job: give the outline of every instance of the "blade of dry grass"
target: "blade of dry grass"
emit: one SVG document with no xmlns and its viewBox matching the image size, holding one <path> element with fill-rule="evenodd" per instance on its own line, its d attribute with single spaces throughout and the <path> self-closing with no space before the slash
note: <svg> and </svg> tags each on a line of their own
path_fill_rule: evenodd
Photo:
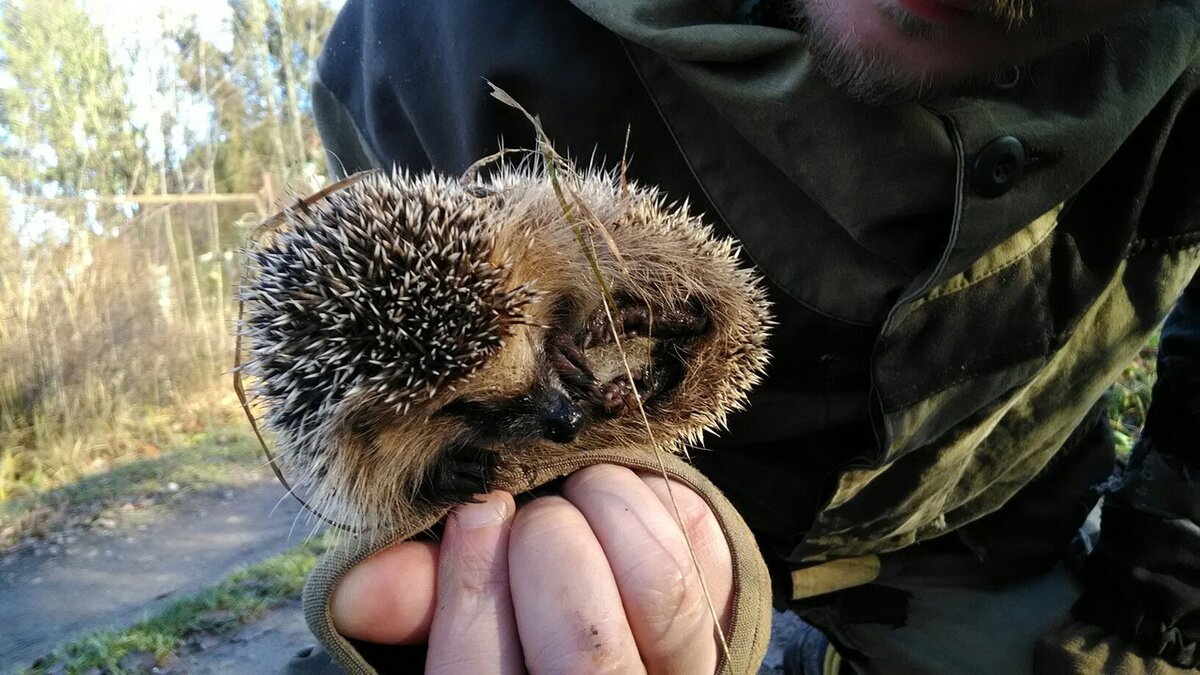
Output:
<svg viewBox="0 0 1200 675">
<path fill-rule="evenodd" d="M 595 279 L 602 292 L 604 309 L 611 336 L 621 358 L 626 377 L 632 382 L 634 379 L 615 319 L 617 307 L 610 285 L 600 266 L 594 242 L 590 236 L 586 236 L 572 205 L 578 206 L 590 226 L 588 233 L 602 231 L 606 242 L 615 257 L 620 261 L 620 252 L 601 221 L 593 215 L 576 192 L 571 192 L 572 202 L 566 198 L 559 173 L 560 167 L 570 176 L 574 176 L 572 166 L 555 151 L 538 118 L 530 113 L 506 92 L 489 81 L 494 98 L 519 110 L 529 121 L 535 130 L 547 175 L 565 218 L 570 225 L 588 260 Z M 649 442 L 655 453 L 676 521 L 683 534 L 693 567 L 699 581 L 725 661 L 729 661 L 730 651 L 715 604 L 673 491 L 659 444 L 655 438 L 639 392 L 634 387 L 632 391 Z M 626 268 L 622 261 L 619 266 Z"/>
</svg>

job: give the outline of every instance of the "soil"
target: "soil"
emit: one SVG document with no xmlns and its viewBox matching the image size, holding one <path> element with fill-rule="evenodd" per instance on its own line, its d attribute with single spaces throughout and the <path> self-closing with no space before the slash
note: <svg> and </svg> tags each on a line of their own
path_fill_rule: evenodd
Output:
<svg viewBox="0 0 1200 675">
<path fill-rule="evenodd" d="M 272 610 L 258 620 L 242 628 L 234 634 L 217 637 L 203 636 L 193 640 L 180 653 L 179 657 L 162 669 L 162 673 L 197 675 L 254 675 L 277 672 L 298 651 L 316 642 L 304 622 L 299 601 L 294 601 Z"/>
</svg>

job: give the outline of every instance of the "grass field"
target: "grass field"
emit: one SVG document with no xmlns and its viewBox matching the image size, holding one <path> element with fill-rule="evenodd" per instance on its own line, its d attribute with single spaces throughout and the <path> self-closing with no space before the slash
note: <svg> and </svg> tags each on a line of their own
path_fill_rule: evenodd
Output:
<svg viewBox="0 0 1200 675">
<path fill-rule="evenodd" d="M 1158 337 L 1156 333 L 1124 371 L 1112 388 L 1109 406 L 1109 416 L 1116 439 L 1118 456 L 1126 457 L 1140 435 L 1150 403 L 1152 390 L 1155 379 L 1155 367 L 1158 345 Z"/>
</svg>

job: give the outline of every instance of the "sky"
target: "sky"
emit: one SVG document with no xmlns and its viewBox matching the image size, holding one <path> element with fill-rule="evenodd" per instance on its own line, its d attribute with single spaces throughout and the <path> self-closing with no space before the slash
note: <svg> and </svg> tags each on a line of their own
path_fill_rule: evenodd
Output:
<svg viewBox="0 0 1200 675">
<path fill-rule="evenodd" d="M 201 38 L 221 51 L 233 50 L 232 11 L 225 0 L 78 0 L 108 41 L 111 59 L 132 75 L 128 83 L 131 101 L 135 102 L 129 118 L 135 128 L 142 129 L 150 157 L 162 158 L 170 146 L 175 157 L 182 157 L 187 151 L 187 134 L 200 136 L 208 133 L 215 112 L 212 104 L 186 91 L 160 86 L 163 67 L 179 49 L 175 43 L 163 38 L 164 30 L 193 26 Z M 16 222 L 26 221 L 23 237 L 53 236 L 66 226 L 55 216 L 33 208 L 28 211 L 16 204 Z M 164 131 L 162 121 L 164 111 L 175 111 L 182 123 Z M 323 0 L 336 11 L 343 4 L 343 0 Z M 46 196 L 53 196 L 59 186 L 46 185 Z"/>
<path fill-rule="evenodd" d="M 102 27 L 113 44 L 128 41 L 152 42 L 157 39 L 161 23 L 146 18 L 161 16 L 165 24 L 172 27 L 186 25 L 194 21 L 200 35 L 221 49 L 227 51 L 232 48 L 232 33 L 230 25 L 232 14 L 228 3 L 217 0 L 135 0 L 124 2 L 117 2 L 102 0 L 83 0 L 83 5 L 96 23 Z"/>
<path fill-rule="evenodd" d="M 160 123 L 162 110 L 178 109 L 183 125 L 172 130 L 173 136 L 166 140 L 174 149 L 181 152 L 185 147 L 185 133 L 204 134 L 215 111 L 208 101 L 196 100 L 175 102 L 156 85 L 159 70 L 166 56 L 177 50 L 177 46 L 162 39 L 163 28 L 194 26 L 201 38 L 223 52 L 233 50 L 232 11 L 227 1 L 219 0 L 134 0 L 123 2 L 100 0 L 81 0 L 93 21 L 104 30 L 115 60 L 132 66 L 133 78 L 129 84 L 131 97 L 136 103 L 131 120 L 137 128 L 144 128 L 151 155 L 160 158 L 165 148 Z M 343 0 L 324 0 L 325 4 L 336 10 L 343 4 Z"/>
<path fill-rule="evenodd" d="M 161 38 L 164 30 L 194 25 L 201 38 L 223 51 L 232 50 L 232 12 L 227 2 L 208 0 L 136 0 L 128 2 L 115 2 L 100 0 L 83 0 L 83 5 L 97 25 L 101 27 L 109 43 L 112 56 L 115 61 L 129 68 L 132 75 L 128 85 L 131 99 L 135 102 L 130 121 L 138 128 L 143 129 L 151 157 L 162 158 L 168 143 L 179 157 L 186 149 L 186 132 L 201 135 L 206 133 L 214 111 L 207 101 L 182 99 L 177 102 L 157 84 L 162 66 L 172 52 L 179 51 L 176 45 Z M 162 111 L 178 109 L 183 125 L 172 128 L 165 139 L 161 125 Z"/>
<path fill-rule="evenodd" d="M 130 119 L 136 128 L 143 129 L 150 156 L 161 158 L 169 144 L 180 157 L 186 150 L 186 133 L 206 134 L 213 111 L 211 103 L 183 98 L 177 103 L 157 86 L 160 70 L 170 52 L 178 47 L 162 38 L 163 29 L 194 25 L 200 36 L 224 51 L 232 50 L 232 12 L 227 2 L 208 0 L 134 0 L 126 2 L 107 2 L 103 0 L 81 0 L 81 4 L 108 40 L 111 58 L 133 74 L 127 86 L 134 105 Z M 67 237 L 69 223 L 52 211 L 24 204 L 15 198 L 12 204 L 12 222 L 17 228 L 19 242 L 24 245 L 46 238 L 62 241 Z M 164 136 L 161 123 L 162 111 L 177 108 L 183 124 L 172 129 Z M 52 147 L 38 147 L 33 152 L 47 155 L 43 161 L 54 162 Z M 56 196 L 59 185 L 52 183 L 43 186 L 44 197 Z M 100 227 L 94 216 L 93 204 L 85 219 L 92 230 Z"/>
</svg>

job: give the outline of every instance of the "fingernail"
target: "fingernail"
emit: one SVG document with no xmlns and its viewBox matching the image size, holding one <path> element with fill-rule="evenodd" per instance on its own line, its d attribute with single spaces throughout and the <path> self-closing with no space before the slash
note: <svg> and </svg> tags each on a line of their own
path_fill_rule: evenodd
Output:
<svg viewBox="0 0 1200 675">
<path fill-rule="evenodd" d="M 455 521 L 458 526 L 468 529 L 473 529 L 496 524 L 503 521 L 508 513 L 508 506 L 505 500 L 497 495 L 490 493 L 476 496 L 478 502 L 466 504 L 457 508 L 455 512 Z"/>
</svg>

